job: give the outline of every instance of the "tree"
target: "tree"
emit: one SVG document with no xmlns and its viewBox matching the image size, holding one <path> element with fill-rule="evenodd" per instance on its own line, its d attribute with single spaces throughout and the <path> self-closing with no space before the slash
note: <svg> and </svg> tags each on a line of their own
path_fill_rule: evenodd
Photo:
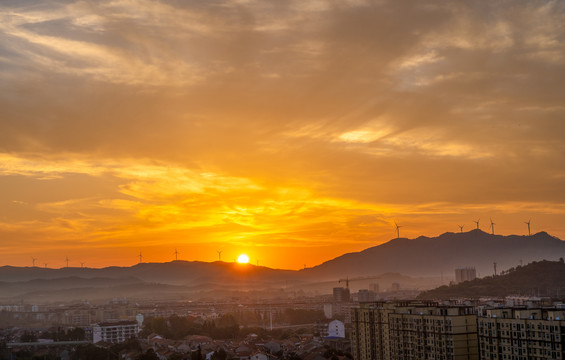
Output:
<svg viewBox="0 0 565 360">
<path fill-rule="evenodd" d="M 23 342 L 33 342 L 37 341 L 37 336 L 32 332 L 24 331 L 24 332 L 20 338 L 20 341 Z"/>
<path fill-rule="evenodd" d="M 192 352 L 191 355 L 191 360 L 203 360 L 203 359 L 200 346 L 199 345 L 197 351 Z"/>
<path fill-rule="evenodd" d="M 294 352 L 290 352 L 292 353 L 287 354 L 285 358 L 285 360 L 301 360 L 303 359 Z"/>
<path fill-rule="evenodd" d="M 227 354 L 223 348 L 220 348 L 220 350 L 214 352 L 211 358 L 213 360 L 226 360 L 227 358 Z"/>
<path fill-rule="evenodd" d="M 139 355 L 136 359 L 137 360 L 159 360 L 159 358 L 153 349 L 149 348 L 144 354 Z"/>
<path fill-rule="evenodd" d="M 76 350 L 72 356 L 72 360 L 91 360 L 106 359 L 111 360 L 118 359 L 117 354 L 113 353 L 107 349 L 102 348 L 92 344 L 86 345 L 80 345 Z"/>
</svg>

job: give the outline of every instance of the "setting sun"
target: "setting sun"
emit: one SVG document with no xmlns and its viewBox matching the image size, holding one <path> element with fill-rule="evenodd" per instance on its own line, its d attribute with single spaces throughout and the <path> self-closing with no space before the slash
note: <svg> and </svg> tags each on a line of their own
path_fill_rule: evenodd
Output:
<svg viewBox="0 0 565 360">
<path fill-rule="evenodd" d="M 245 254 L 240 254 L 237 260 L 238 263 L 246 264 L 249 263 L 249 256 Z"/>
</svg>

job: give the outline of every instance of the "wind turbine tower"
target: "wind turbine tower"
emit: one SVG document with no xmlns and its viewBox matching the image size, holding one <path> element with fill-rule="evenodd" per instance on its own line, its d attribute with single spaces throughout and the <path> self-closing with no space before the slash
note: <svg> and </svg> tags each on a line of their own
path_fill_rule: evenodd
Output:
<svg viewBox="0 0 565 360">
<path fill-rule="evenodd" d="M 460 227 L 460 231 L 462 234 L 463 230 L 464 225 L 458 225 L 459 229 Z"/>
<path fill-rule="evenodd" d="M 179 260 L 178 259 L 178 254 L 179 254 L 176 248 L 175 249 L 174 253 L 175 257 L 175 261 Z"/>
<path fill-rule="evenodd" d="M 480 218 L 478 219 L 475 221 L 474 221 L 476 224 L 476 228 L 478 231 L 479 227 Z"/>
<path fill-rule="evenodd" d="M 221 261 L 221 254 L 223 250 L 219 250 L 215 251 L 218 253 L 218 258 L 219 260 L 217 261 Z"/>
<path fill-rule="evenodd" d="M 490 217 L 491 229 L 493 236 L 494 234 L 494 227 L 495 223 L 493 222 L 491 218 Z"/>
<path fill-rule="evenodd" d="M 143 258 L 141 250 L 138 256 L 139 256 L 139 263 L 142 263 L 143 262 Z"/>
<path fill-rule="evenodd" d="M 497 276 L 497 263 L 495 262 L 493 263 L 494 267 L 494 276 Z"/>
<path fill-rule="evenodd" d="M 69 263 L 70 259 L 69 260 L 68 256 L 66 256 L 66 267 L 68 268 L 69 267 Z"/>
<path fill-rule="evenodd" d="M 530 226 L 531 222 L 531 219 L 530 219 L 526 222 L 523 223 L 527 224 L 528 230 L 528 236 L 531 236 Z"/>
<path fill-rule="evenodd" d="M 32 257 L 32 266 L 35 267 L 35 261 L 38 259 L 33 257 Z"/>
<path fill-rule="evenodd" d="M 84 264 L 86 264 L 84 262 L 80 262 L 81 266 L 81 268 L 84 268 Z"/>
<path fill-rule="evenodd" d="M 396 228 L 397 236 L 397 240 L 399 237 L 399 228 L 403 227 L 401 226 L 399 226 L 395 221 L 394 223 Z"/>
</svg>

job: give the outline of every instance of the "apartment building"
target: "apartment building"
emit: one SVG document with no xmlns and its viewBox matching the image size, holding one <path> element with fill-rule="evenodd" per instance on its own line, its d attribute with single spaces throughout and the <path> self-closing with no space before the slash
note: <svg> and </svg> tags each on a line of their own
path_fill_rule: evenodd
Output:
<svg viewBox="0 0 565 360">
<path fill-rule="evenodd" d="M 473 306 L 441 306 L 436 304 L 402 303 L 367 303 L 352 311 L 352 348 L 354 359 L 359 360 L 425 359 L 446 360 L 478 360 L 477 324 Z"/>
<path fill-rule="evenodd" d="M 121 321 L 117 322 L 110 322 L 97 324 L 93 325 L 92 331 L 93 333 L 93 343 L 103 342 L 110 343 L 120 343 L 125 341 L 133 337 L 136 338 L 139 331 L 139 326 L 137 321 Z"/>
<path fill-rule="evenodd" d="M 466 281 L 470 281 L 476 279 L 476 269 L 473 267 L 467 267 L 465 268 L 459 268 L 455 269 L 455 281 L 456 283 L 460 283 Z"/>
<path fill-rule="evenodd" d="M 352 330 L 351 334 L 352 340 L 352 352 L 355 360 L 381 360 L 390 359 L 389 342 L 389 314 L 394 312 L 394 304 L 381 302 L 373 303 L 361 303 L 359 308 L 352 308 Z"/>
<path fill-rule="evenodd" d="M 521 308 L 497 308 L 483 310 L 478 318 L 478 326 L 479 348 L 482 359 L 519 360 L 564 359 L 565 345 L 565 309 Z"/>
</svg>

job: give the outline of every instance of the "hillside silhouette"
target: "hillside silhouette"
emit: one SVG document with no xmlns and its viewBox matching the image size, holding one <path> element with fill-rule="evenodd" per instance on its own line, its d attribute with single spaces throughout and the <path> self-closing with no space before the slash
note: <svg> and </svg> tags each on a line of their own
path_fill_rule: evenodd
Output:
<svg viewBox="0 0 565 360">
<path fill-rule="evenodd" d="M 512 295 L 537 296 L 545 296 L 557 298 L 561 298 L 565 296 L 565 263 L 558 261 L 547 261 L 533 262 L 527 265 L 509 269 L 502 274 L 497 276 L 490 276 L 449 286 L 442 286 L 438 288 L 424 292 L 419 295 L 419 299 L 432 300 L 443 300 L 457 298 L 463 298 L 474 299 L 482 297 L 504 297 Z"/>
<path fill-rule="evenodd" d="M 396 272 L 413 276 L 438 276 L 442 273 L 452 278 L 454 273 L 454 269 L 462 267 L 475 267 L 478 273 L 483 276 L 493 274 L 493 262 L 497 263 L 499 269 L 507 269 L 525 263 L 546 259 L 555 260 L 565 255 L 565 242 L 544 232 L 540 232 L 530 236 L 509 235 L 511 236 L 493 235 L 476 229 L 468 232 L 456 233 L 448 232 L 433 238 L 422 236 L 415 239 L 398 238 L 383 244 L 369 248 L 359 252 L 345 254 L 315 267 L 306 270 L 309 274 L 329 278 L 349 276 L 361 276 L 386 272 Z"/>
<path fill-rule="evenodd" d="M 520 264 L 544 259 L 555 260 L 565 255 L 565 242 L 544 232 L 529 236 L 504 236 L 488 234 L 479 229 L 462 233 L 445 233 L 437 237 L 421 236 L 415 239 L 400 238 L 358 252 L 345 254 L 315 267 L 294 271 L 221 261 L 211 262 L 177 260 L 165 263 L 142 263 L 129 267 L 84 268 L 72 267 L 56 269 L 36 267 L 20 267 L 6 266 L 0 267 L 0 300 L 37 298 L 48 299 L 67 299 L 75 293 L 77 298 L 110 297 L 119 296 L 185 298 L 199 292 L 227 293 L 232 292 L 259 291 L 273 294 L 278 291 L 306 291 L 328 295 L 333 287 L 345 286 L 345 277 L 351 280 L 350 286 L 352 290 L 367 289 L 370 283 L 379 283 L 381 290 L 387 290 L 393 282 L 401 283 L 402 289 L 413 289 L 426 290 L 440 285 L 440 273 L 444 281 L 453 279 L 454 268 L 471 266 L 476 268 L 479 276 L 491 275 L 493 271 L 493 262 L 497 262 L 499 271 L 514 267 Z"/>
</svg>

